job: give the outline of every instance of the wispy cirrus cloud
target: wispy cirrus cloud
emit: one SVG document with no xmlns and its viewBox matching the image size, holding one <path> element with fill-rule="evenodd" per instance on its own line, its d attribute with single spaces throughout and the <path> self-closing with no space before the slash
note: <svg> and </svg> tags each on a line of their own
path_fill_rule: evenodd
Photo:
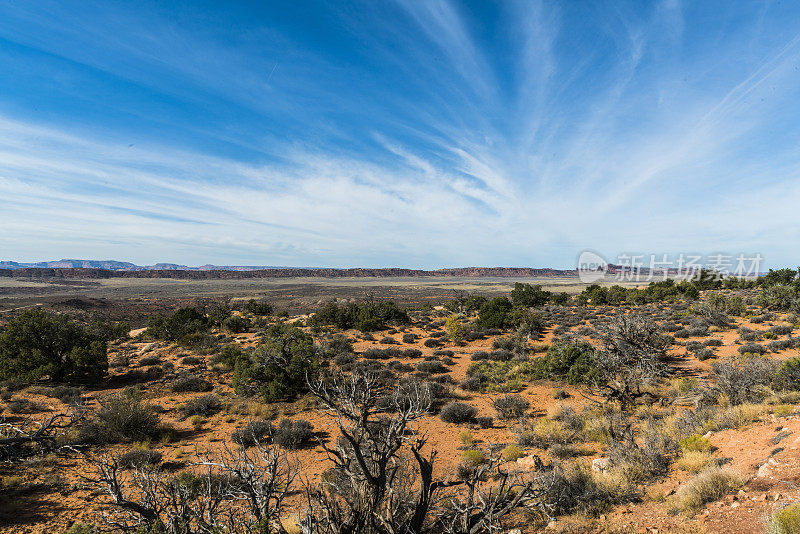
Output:
<svg viewBox="0 0 800 534">
<path fill-rule="evenodd" d="M 800 37 L 791 24 L 794 6 L 725 6 L 685 4 L 672 0 L 648 6 L 635 2 L 610 6 L 524 2 L 500 4 L 441 2 L 364 3 L 347 10 L 326 3 L 259 7 L 207 5 L 203 11 L 149 4 L 69 3 L 7 4 L 0 8 L 0 70 L 9 73 L 0 100 L 0 256 L 32 261 L 64 256 L 116 258 L 146 263 L 157 261 L 339 266 L 570 265 L 585 246 L 606 252 L 759 251 L 774 265 L 798 262 L 785 240 L 800 233 L 794 214 L 799 197 Z"/>
</svg>

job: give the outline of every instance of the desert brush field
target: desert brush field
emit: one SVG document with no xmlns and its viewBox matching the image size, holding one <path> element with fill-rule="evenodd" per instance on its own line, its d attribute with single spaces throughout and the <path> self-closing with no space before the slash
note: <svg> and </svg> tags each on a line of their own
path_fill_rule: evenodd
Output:
<svg viewBox="0 0 800 534">
<path fill-rule="evenodd" d="M 313 287 L 298 293 L 247 298 L 245 290 L 194 303 L 184 291 L 177 300 L 128 307 L 137 325 L 124 320 L 125 301 L 101 295 L 114 305 L 90 306 L 99 295 L 82 296 L 83 309 L 64 310 L 65 302 L 46 298 L 43 305 L 6 306 L 0 338 L 0 526 L 3 532 L 36 533 L 343 532 L 796 532 L 800 521 L 800 457 L 800 349 L 797 276 L 786 269 L 754 280 L 700 278 L 693 282 L 581 286 L 579 292 L 521 282 L 481 295 L 481 283 L 447 285 L 438 296 L 395 283 L 392 297 L 359 294 L 325 295 L 309 304 Z"/>
</svg>

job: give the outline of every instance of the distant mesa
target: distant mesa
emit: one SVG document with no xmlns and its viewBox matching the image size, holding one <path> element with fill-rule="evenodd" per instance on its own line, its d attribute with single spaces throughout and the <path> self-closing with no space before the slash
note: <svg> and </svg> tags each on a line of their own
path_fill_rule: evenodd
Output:
<svg viewBox="0 0 800 534">
<path fill-rule="evenodd" d="M 14 270 L 19 269 L 99 269 L 113 271 L 143 271 L 156 270 L 161 271 L 166 270 L 189 271 L 224 270 L 245 271 L 282 268 L 270 266 L 227 266 L 205 265 L 194 267 L 170 263 L 159 263 L 148 266 L 140 266 L 133 263 L 113 260 L 95 260 L 63 259 L 62 260 L 28 263 L 23 263 L 12 261 L 0 261 L 0 269 Z"/>
<path fill-rule="evenodd" d="M 473 267 L 427 270 L 396 268 L 349 268 L 343 269 L 316 267 L 242 266 L 228 266 L 206 265 L 195 267 L 169 263 L 159 263 L 148 266 L 140 266 L 132 263 L 112 260 L 89 260 L 63 259 L 55 261 L 28 263 L 9 261 L 0 261 L 0 276 L 11 277 L 102 278 L 159 278 L 204 279 L 322 277 L 331 278 L 364 277 L 434 277 L 439 276 L 462 277 L 527 277 L 574 276 L 577 271 L 545 268 L 511 267 Z"/>
</svg>

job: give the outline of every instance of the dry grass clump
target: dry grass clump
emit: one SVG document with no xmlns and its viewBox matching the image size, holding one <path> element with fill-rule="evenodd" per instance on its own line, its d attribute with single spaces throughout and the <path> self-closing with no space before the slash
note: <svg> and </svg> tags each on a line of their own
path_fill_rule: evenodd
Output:
<svg viewBox="0 0 800 534">
<path fill-rule="evenodd" d="M 741 477 L 733 471 L 716 466 L 712 466 L 701 472 L 682 486 L 677 495 L 680 509 L 686 512 L 695 512 L 707 503 L 715 501 L 736 490 L 743 484 Z"/>
<path fill-rule="evenodd" d="M 548 411 L 548 417 L 553 420 L 559 421 L 566 427 L 576 432 L 581 432 L 584 428 L 584 418 L 579 414 L 570 406 L 561 404 L 551 407 Z"/>
<path fill-rule="evenodd" d="M 690 473 L 698 473 L 710 465 L 712 461 L 712 457 L 710 453 L 706 451 L 685 451 L 679 459 L 677 463 L 679 468 Z"/>
<path fill-rule="evenodd" d="M 715 431 L 727 429 L 737 429 L 760 420 L 764 414 L 768 411 L 768 407 L 761 404 L 751 404 L 747 403 L 725 408 L 717 412 L 704 426 L 704 430 L 708 430 Z"/>
<path fill-rule="evenodd" d="M 468 448 L 472 447 L 474 443 L 474 438 L 472 433 L 468 430 L 464 430 L 459 433 L 459 438 L 463 445 Z"/>
<path fill-rule="evenodd" d="M 487 461 L 487 457 L 485 452 L 481 450 L 477 449 L 471 449 L 463 452 L 462 455 L 462 462 L 470 466 L 474 467 L 482 464 Z"/>
<path fill-rule="evenodd" d="M 293 515 L 288 517 L 280 519 L 281 525 L 287 534 L 301 534 L 302 530 L 300 523 L 300 519 L 298 515 Z"/>
<path fill-rule="evenodd" d="M 777 417 L 787 417 L 793 414 L 795 410 L 793 405 L 787 404 L 778 404 L 773 409 L 773 414 Z"/>
<path fill-rule="evenodd" d="M 679 440 L 679 446 L 682 452 L 710 452 L 713 448 L 711 441 L 703 436 L 696 434 L 694 434 Z"/>
<path fill-rule="evenodd" d="M 770 519 L 767 529 L 768 534 L 793 534 L 800 533 L 800 503 L 793 503 L 777 511 Z"/>
<path fill-rule="evenodd" d="M 602 443 L 608 443 L 610 436 L 610 427 L 620 415 L 619 407 L 611 404 L 608 404 L 601 407 L 591 409 L 582 414 L 582 432 L 585 439 Z"/>
<path fill-rule="evenodd" d="M 566 459 L 578 456 L 590 456 L 595 454 L 595 450 L 590 447 L 581 446 L 569 444 L 554 444 L 548 448 L 548 452 L 553 458 Z"/>
<path fill-rule="evenodd" d="M 530 429 L 522 432 L 518 439 L 519 446 L 528 447 L 533 447 L 544 448 L 554 444 L 563 444 L 573 440 L 575 433 L 567 428 L 560 422 L 544 418 L 539 418 Z"/>
<path fill-rule="evenodd" d="M 508 462 L 513 462 L 526 455 L 519 446 L 515 445 L 509 445 L 503 449 L 502 454 L 503 459 Z"/>
</svg>

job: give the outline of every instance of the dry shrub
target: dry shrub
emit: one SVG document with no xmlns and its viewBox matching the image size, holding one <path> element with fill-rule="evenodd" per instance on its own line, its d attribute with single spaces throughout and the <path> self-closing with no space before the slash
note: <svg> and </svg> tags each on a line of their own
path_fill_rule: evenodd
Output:
<svg viewBox="0 0 800 534">
<path fill-rule="evenodd" d="M 179 377 L 172 383 L 171 388 L 173 392 L 203 392 L 210 391 L 212 387 L 211 383 L 201 377 L 194 375 L 184 375 Z"/>
<path fill-rule="evenodd" d="M 181 409 L 182 417 L 184 419 L 196 415 L 208 417 L 217 413 L 222 409 L 222 405 L 218 396 L 214 394 L 207 394 L 188 400 Z"/>
<path fill-rule="evenodd" d="M 614 474 L 594 474 L 583 464 L 571 462 L 555 466 L 551 475 L 551 483 L 547 489 L 547 500 L 553 511 L 554 515 L 562 515 L 571 514 L 576 512 L 593 515 L 606 511 L 610 506 L 630 500 L 635 494 L 634 490 L 625 479 Z"/>
<path fill-rule="evenodd" d="M 108 397 L 101 401 L 101 408 L 95 417 L 83 425 L 80 431 L 80 441 L 99 444 L 110 443 L 118 443 L 128 441 L 143 441 L 158 440 L 173 433 L 172 429 L 162 424 L 154 406 L 141 402 L 137 393 L 119 393 Z"/>
<path fill-rule="evenodd" d="M 65 534 L 98 534 L 102 531 L 93 523 L 82 523 L 74 523 L 69 529 L 65 531 Z"/>
<path fill-rule="evenodd" d="M 120 468 L 144 468 L 157 465 L 162 461 L 162 453 L 143 447 L 134 447 L 134 448 L 123 454 L 119 458 Z"/>
<path fill-rule="evenodd" d="M 469 404 L 453 401 L 444 406 L 441 411 L 440 416 L 441 420 L 448 423 L 460 424 L 469 422 L 474 420 L 477 413 L 477 409 Z"/>
<path fill-rule="evenodd" d="M 43 411 L 44 409 L 41 405 L 33 401 L 26 399 L 15 399 L 9 401 L 5 409 L 10 413 L 15 414 L 30 414 Z"/>
<path fill-rule="evenodd" d="M 765 396 L 764 389 L 771 383 L 777 372 L 779 363 L 770 359 L 759 356 L 746 356 L 730 357 L 712 364 L 712 374 L 716 382 L 716 386 L 719 391 L 728 397 L 730 403 L 736 405 L 756 401 L 761 401 Z"/>
<path fill-rule="evenodd" d="M 477 416 L 474 420 L 475 424 L 477 424 L 481 429 L 485 429 L 492 428 L 494 424 L 494 419 L 490 416 Z"/>
<path fill-rule="evenodd" d="M 574 408 L 560 404 L 548 410 L 548 417 L 553 420 L 559 421 L 567 428 L 576 432 L 581 432 L 584 428 L 584 418 L 576 412 Z"/>
<path fill-rule="evenodd" d="M 161 363 L 161 357 L 157 355 L 149 355 L 145 356 L 139 360 L 139 366 L 148 366 L 157 365 Z"/>
<path fill-rule="evenodd" d="M 494 400 L 493 405 L 497 411 L 500 418 L 506 420 L 519 418 L 523 416 L 530 406 L 530 402 L 516 394 L 508 394 Z"/>
<path fill-rule="evenodd" d="M 633 441 L 616 442 L 610 444 L 608 454 L 611 459 L 614 470 L 622 474 L 631 482 L 643 482 L 665 474 L 674 456 L 675 444 L 671 439 L 664 434 L 658 433 L 651 434 L 645 433 L 641 446 Z"/>
<path fill-rule="evenodd" d="M 303 420 L 297 420 L 283 419 L 275 431 L 273 437 L 275 443 L 286 449 L 293 450 L 298 449 L 309 442 L 313 437 L 313 426 L 310 422 Z"/>
<path fill-rule="evenodd" d="M 251 421 L 243 428 L 235 430 L 231 435 L 231 440 L 243 447 L 255 446 L 259 443 L 266 443 L 271 437 L 274 431 L 272 424 L 268 421 Z"/>
</svg>

